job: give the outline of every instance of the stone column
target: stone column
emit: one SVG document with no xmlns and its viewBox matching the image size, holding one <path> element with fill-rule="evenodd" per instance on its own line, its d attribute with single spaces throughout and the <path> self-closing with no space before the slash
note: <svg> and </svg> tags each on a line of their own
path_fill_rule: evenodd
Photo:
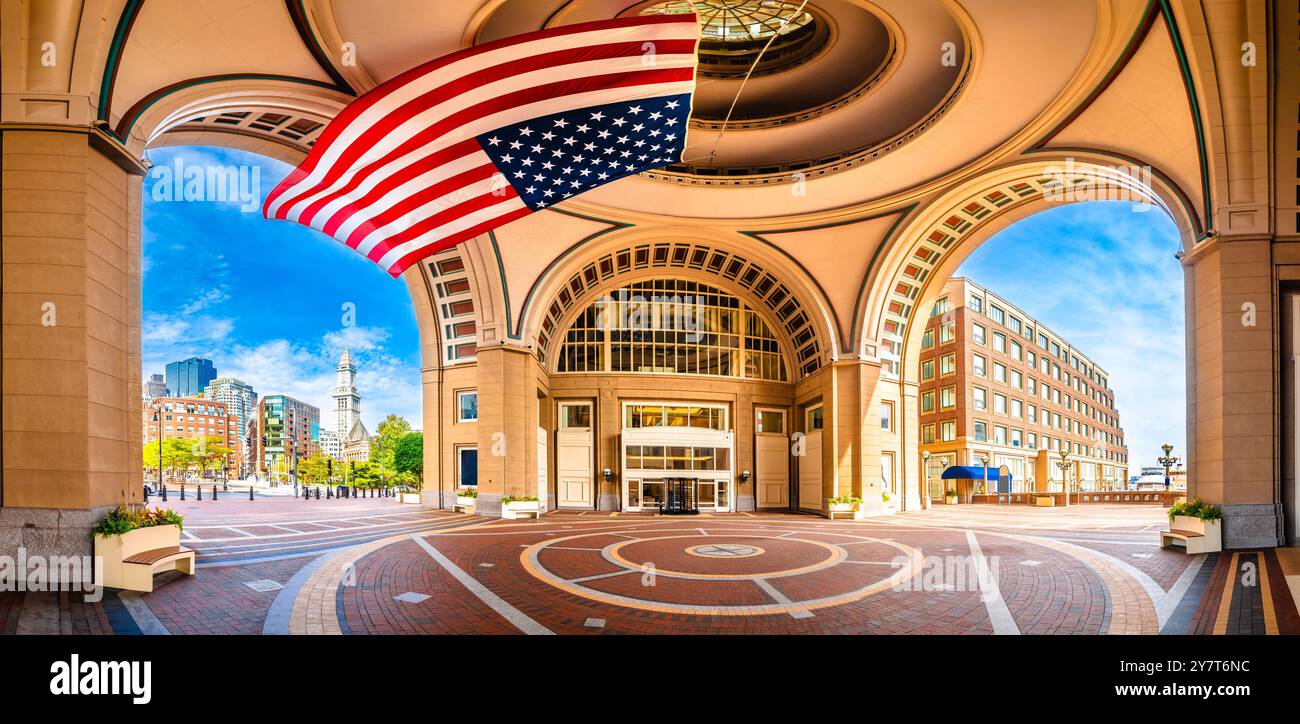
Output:
<svg viewBox="0 0 1300 724">
<path fill-rule="evenodd" d="M 500 514 L 501 498 L 508 496 L 536 495 L 536 387 L 531 352 L 507 346 L 479 347 L 477 354 L 478 433 L 478 493 L 476 512 L 481 515 L 492 516 Z"/>
<path fill-rule="evenodd" d="M 12 556 L 21 545 L 29 555 L 88 554 L 91 550 L 90 527 L 108 508 L 141 500 L 140 325 L 140 168 L 89 130 L 5 130 L 3 131 L 3 472 L 0 477 L 0 554 Z"/>
<path fill-rule="evenodd" d="M 1275 310 L 1270 238 L 1244 235 L 1213 238 L 1183 260 L 1187 269 L 1188 329 L 1188 446 L 1186 454 L 1189 494 L 1223 507 L 1225 549 L 1282 545 L 1282 507 L 1276 484 L 1277 449 L 1274 424 L 1274 382 L 1275 378 L 1274 317 Z"/>
</svg>

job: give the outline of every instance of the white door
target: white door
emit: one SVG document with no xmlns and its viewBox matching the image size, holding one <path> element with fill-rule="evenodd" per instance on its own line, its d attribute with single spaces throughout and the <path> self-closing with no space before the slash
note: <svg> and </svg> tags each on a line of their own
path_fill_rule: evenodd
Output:
<svg viewBox="0 0 1300 724">
<path fill-rule="evenodd" d="M 538 426 L 537 431 L 537 496 L 541 502 L 543 510 L 548 509 L 549 505 L 549 486 L 548 465 L 549 461 L 548 450 L 548 434 L 545 428 Z"/>
<path fill-rule="evenodd" d="M 594 500 L 594 450 L 591 402 L 561 403 L 559 407 L 559 428 L 557 432 L 557 505 L 563 508 L 592 508 Z"/>
<path fill-rule="evenodd" d="M 756 462 L 755 479 L 755 488 L 758 508 L 789 508 L 789 442 L 786 431 L 786 415 L 784 410 L 775 408 L 756 408 L 755 457 Z"/>
<path fill-rule="evenodd" d="M 798 457 L 799 503 L 800 509 L 820 512 L 822 508 L 823 489 L 822 472 L 822 432 L 824 407 L 818 406 L 805 412 L 805 433 L 802 455 Z"/>
</svg>

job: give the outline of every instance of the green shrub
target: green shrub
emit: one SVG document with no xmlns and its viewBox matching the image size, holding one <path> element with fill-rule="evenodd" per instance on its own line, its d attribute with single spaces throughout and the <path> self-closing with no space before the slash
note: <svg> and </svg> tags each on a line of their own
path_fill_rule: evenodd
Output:
<svg viewBox="0 0 1300 724">
<path fill-rule="evenodd" d="M 504 505 L 513 502 L 538 502 L 538 498 L 535 496 L 506 496 L 501 500 L 501 504 Z"/>
<path fill-rule="evenodd" d="M 1204 521 L 1216 521 L 1222 518 L 1221 510 L 1218 506 L 1208 503 L 1198 497 L 1182 503 L 1176 503 L 1170 507 L 1168 515 L 1171 520 L 1176 516 L 1194 517 Z"/>
<path fill-rule="evenodd" d="M 829 504 L 850 504 L 857 505 L 862 503 L 862 499 L 858 497 L 845 495 L 835 497 L 826 499 Z"/>
<path fill-rule="evenodd" d="M 460 497 L 477 498 L 478 494 L 477 488 L 473 487 L 467 487 L 457 491 L 457 495 Z"/>
<path fill-rule="evenodd" d="M 175 525 L 182 530 L 184 516 L 171 509 L 164 509 L 157 507 L 151 510 L 147 508 L 138 509 L 120 506 L 111 511 L 92 528 L 93 533 L 106 537 L 120 536 L 135 529 L 165 525 Z"/>
</svg>

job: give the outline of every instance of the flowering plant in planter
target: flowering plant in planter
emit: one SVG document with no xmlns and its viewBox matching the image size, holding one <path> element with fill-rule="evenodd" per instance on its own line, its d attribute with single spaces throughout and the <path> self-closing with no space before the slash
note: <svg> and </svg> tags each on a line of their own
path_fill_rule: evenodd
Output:
<svg viewBox="0 0 1300 724">
<path fill-rule="evenodd" d="M 168 525 L 175 525 L 178 532 L 183 529 L 184 516 L 171 509 L 164 509 L 160 507 L 136 509 L 120 506 L 111 511 L 92 528 L 93 533 L 105 537 L 120 536 L 137 529 Z"/>
<path fill-rule="evenodd" d="M 1188 501 L 1173 504 L 1170 508 L 1168 514 L 1171 521 L 1178 517 L 1196 518 L 1203 521 L 1214 521 L 1221 520 L 1222 514 L 1220 507 L 1207 503 L 1198 497 Z"/>
</svg>

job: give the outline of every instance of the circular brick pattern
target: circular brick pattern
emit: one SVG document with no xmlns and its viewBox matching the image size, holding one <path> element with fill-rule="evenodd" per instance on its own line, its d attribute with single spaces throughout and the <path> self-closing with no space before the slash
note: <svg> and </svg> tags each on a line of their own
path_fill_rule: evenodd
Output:
<svg viewBox="0 0 1300 724">
<path fill-rule="evenodd" d="M 796 575 L 826 568 L 847 558 L 847 553 L 841 548 L 826 543 L 770 536 L 749 536 L 688 534 L 618 542 L 604 547 L 600 553 L 605 559 L 619 566 L 641 572 L 653 569 L 660 575 L 685 578 L 714 580 L 772 578 Z M 746 549 L 752 552 L 744 555 L 729 554 L 724 551 Z M 713 554 L 703 554 L 700 550 L 712 550 Z"/>
<path fill-rule="evenodd" d="M 765 529 L 760 532 L 650 531 L 630 529 L 618 532 L 615 542 L 608 542 L 611 531 L 584 533 L 546 539 L 522 550 L 519 561 L 530 575 L 559 590 L 592 601 L 643 610 L 713 616 L 806 615 L 807 611 L 846 604 L 895 587 L 898 582 L 912 578 L 920 564 L 920 553 L 906 544 L 865 535 L 836 534 L 834 543 L 798 537 L 798 530 Z M 841 582 L 853 582 L 828 595 L 821 585 L 802 586 L 800 581 L 835 571 Z M 871 560 L 864 560 L 860 551 L 851 558 L 845 546 L 863 544 L 878 552 Z M 689 602 L 682 599 L 682 585 L 689 585 Z M 901 559 L 905 565 L 890 565 Z"/>
</svg>

